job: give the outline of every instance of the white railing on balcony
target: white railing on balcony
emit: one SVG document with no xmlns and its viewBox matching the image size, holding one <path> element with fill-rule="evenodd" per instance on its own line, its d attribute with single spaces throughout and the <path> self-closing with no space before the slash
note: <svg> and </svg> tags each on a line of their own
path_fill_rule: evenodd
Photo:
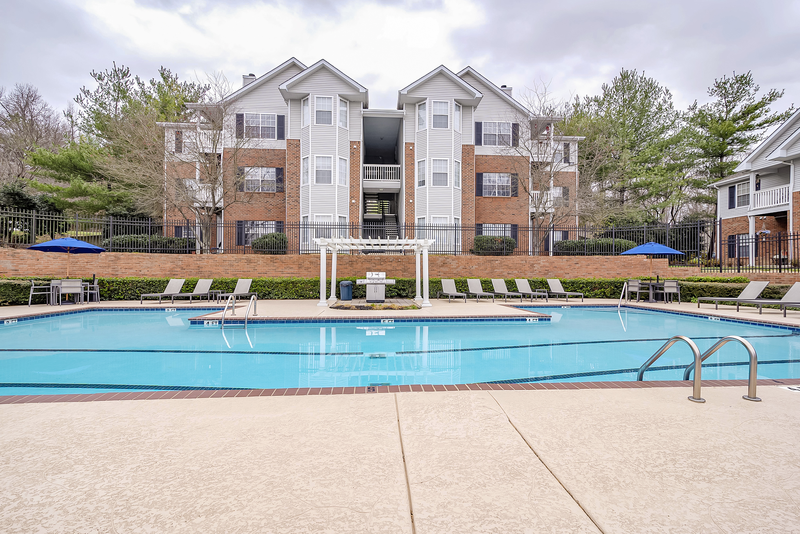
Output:
<svg viewBox="0 0 800 534">
<path fill-rule="evenodd" d="M 553 199 L 552 192 L 548 191 L 543 193 L 540 191 L 533 191 L 530 200 L 530 212 L 548 212 L 553 211 L 554 204 Z"/>
<path fill-rule="evenodd" d="M 783 185 L 785 186 L 780 186 L 753 192 L 753 200 L 751 209 L 755 209 L 772 207 L 790 203 L 790 198 L 789 185 Z"/>
<path fill-rule="evenodd" d="M 401 165 L 389 165 L 363 164 L 363 180 L 401 181 Z"/>
</svg>

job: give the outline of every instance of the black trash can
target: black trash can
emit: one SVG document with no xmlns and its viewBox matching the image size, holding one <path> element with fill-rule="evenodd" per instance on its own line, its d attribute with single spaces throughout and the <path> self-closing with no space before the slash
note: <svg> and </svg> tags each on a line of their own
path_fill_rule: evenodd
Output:
<svg viewBox="0 0 800 534">
<path fill-rule="evenodd" d="M 353 293 L 353 281 L 343 281 L 339 283 L 340 287 L 340 300 L 345 301 L 351 301 Z"/>
</svg>

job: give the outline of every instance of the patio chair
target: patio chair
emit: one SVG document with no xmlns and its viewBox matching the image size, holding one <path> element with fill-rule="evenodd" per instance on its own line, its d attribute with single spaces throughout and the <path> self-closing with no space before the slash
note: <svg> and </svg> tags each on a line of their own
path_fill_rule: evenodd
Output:
<svg viewBox="0 0 800 534">
<path fill-rule="evenodd" d="M 95 303 L 100 301 L 99 286 L 96 281 L 93 283 L 84 283 L 83 286 L 85 294 L 85 299 L 87 303 L 92 301 L 91 297 L 94 295 L 95 299 Z"/>
<path fill-rule="evenodd" d="M 478 302 L 481 296 L 491 297 L 494 303 L 495 293 L 484 292 L 479 279 L 467 279 L 468 289 L 468 295 L 476 295 L 476 302 Z"/>
<path fill-rule="evenodd" d="M 193 298 L 201 299 L 204 297 L 210 301 L 211 296 L 210 289 L 214 279 L 199 279 L 193 291 L 192 292 L 180 293 L 173 296 L 173 298 L 184 298 L 188 297 L 191 303 Z"/>
<path fill-rule="evenodd" d="M 681 303 L 680 288 L 677 280 L 666 280 L 662 283 L 664 284 L 663 288 L 654 289 L 654 294 L 663 293 L 664 295 L 664 303 L 673 302 L 674 295 L 678 295 L 679 304 Z M 637 296 L 637 302 L 638 300 L 638 294 Z"/>
<path fill-rule="evenodd" d="M 458 298 L 464 298 L 465 304 L 467 300 L 467 294 L 465 293 L 458 292 L 456 288 L 455 283 L 453 279 L 441 279 L 442 286 L 442 290 L 439 294 L 439 296 L 444 295 L 448 296 L 448 302 L 451 302 L 451 298 L 455 297 Z"/>
<path fill-rule="evenodd" d="M 241 297 L 247 298 L 253 295 L 257 295 L 257 292 L 250 292 L 250 287 L 252 283 L 252 279 L 239 279 L 233 292 L 227 293 L 222 293 L 217 296 L 218 300 L 226 299 L 232 296 L 237 300 Z"/>
<path fill-rule="evenodd" d="M 502 295 L 504 299 L 504 302 L 507 302 L 507 297 L 511 296 L 514 297 L 520 297 L 521 300 L 523 296 L 520 292 L 513 292 L 508 290 L 504 279 L 492 279 L 492 282 L 494 293 L 498 296 Z"/>
<path fill-rule="evenodd" d="M 764 305 L 780 305 L 780 308 L 783 312 L 784 317 L 786 317 L 786 308 L 789 306 L 800 306 L 800 282 L 795 282 L 781 299 L 758 299 L 737 301 L 737 311 L 739 311 L 739 305 L 742 303 L 755 304 L 758 308 L 760 315 Z"/>
<path fill-rule="evenodd" d="M 140 304 L 143 303 L 143 298 L 147 297 L 150 298 L 158 298 L 160 305 L 162 298 L 170 297 L 173 304 L 174 302 L 174 296 L 180 294 L 181 289 L 186 279 L 171 279 L 163 292 L 159 293 L 144 294 L 140 295 Z"/>
<path fill-rule="evenodd" d="M 560 296 L 565 296 L 567 303 L 570 296 L 580 296 L 582 303 L 584 298 L 584 294 L 580 292 L 573 292 L 565 291 L 559 279 L 546 279 L 549 287 L 549 295 L 557 298 Z"/>
<path fill-rule="evenodd" d="M 698 307 L 699 309 L 701 301 L 715 302 L 715 309 L 718 309 L 719 302 L 737 302 L 737 308 L 740 301 L 749 301 L 756 300 L 770 282 L 768 281 L 751 281 L 742 291 L 737 297 L 700 297 L 697 299 Z"/>
<path fill-rule="evenodd" d="M 645 292 L 649 294 L 648 288 L 642 286 L 641 280 L 635 279 L 628 279 L 627 282 L 626 297 L 626 301 L 630 301 L 632 298 L 632 294 L 636 292 L 636 301 L 639 302 L 641 292 Z"/>
<path fill-rule="evenodd" d="M 45 285 L 45 284 L 41 282 L 37 285 L 37 281 L 32 280 L 31 283 L 28 306 L 30 307 L 32 302 L 32 297 L 35 295 L 45 295 L 47 304 L 50 305 L 54 304 L 51 285 L 49 283 Z"/>
<path fill-rule="evenodd" d="M 62 299 L 64 295 L 73 295 L 76 304 L 84 302 L 84 298 L 82 280 L 78 279 L 62 279 L 60 285 L 58 292 L 59 305 L 62 305 Z"/>
<path fill-rule="evenodd" d="M 536 298 L 543 297 L 547 303 L 549 302 L 548 295 L 547 291 L 543 289 L 532 290 L 529 282 L 527 279 L 514 279 L 517 287 L 517 291 L 523 295 L 531 296 L 530 297 L 532 303 L 535 296 Z"/>
</svg>

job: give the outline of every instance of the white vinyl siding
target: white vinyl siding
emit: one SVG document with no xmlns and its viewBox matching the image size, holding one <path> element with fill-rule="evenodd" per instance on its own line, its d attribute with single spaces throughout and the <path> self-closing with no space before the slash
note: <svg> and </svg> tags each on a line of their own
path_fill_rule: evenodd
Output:
<svg viewBox="0 0 800 534">
<path fill-rule="evenodd" d="M 448 160 L 444 159 L 432 159 L 432 186 L 441 187 L 447 187 L 449 182 L 448 177 Z"/>
<path fill-rule="evenodd" d="M 244 167 L 244 173 L 245 185 L 244 190 L 247 192 L 276 192 L 276 169 L 267 167 Z"/>
<path fill-rule="evenodd" d="M 315 156 L 315 184 L 332 184 L 332 157 L 328 156 Z"/>
<path fill-rule="evenodd" d="M 512 129 L 510 122 L 483 122 L 483 146 L 510 146 Z"/>
<path fill-rule="evenodd" d="M 454 161 L 453 180 L 453 186 L 456 188 L 461 188 L 461 161 Z"/>
<path fill-rule="evenodd" d="M 432 101 L 432 128 L 437 129 L 445 129 L 449 128 L 449 102 L 445 101 Z"/>
<path fill-rule="evenodd" d="M 348 185 L 348 177 L 349 171 L 348 160 L 340 157 L 338 161 L 338 169 L 337 176 L 338 184 L 344 186 Z"/>
<path fill-rule="evenodd" d="M 302 111 L 302 124 L 301 122 L 302 127 L 309 126 L 310 122 L 310 117 L 309 98 L 304 98 L 301 103 Z"/>
<path fill-rule="evenodd" d="M 309 157 L 303 157 L 301 167 L 302 167 L 301 174 L 301 185 L 307 185 L 309 182 Z"/>
<path fill-rule="evenodd" d="M 422 187 L 426 185 L 426 160 L 418 160 L 417 163 L 417 187 Z"/>
<path fill-rule="evenodd" d="M 315 96 L 315 125 L 333 125 L 333 98 L 325 96 Z"/>
<path fill-rule="evenodd" d="M 246 138 L 263 139 L 269 139 L 273 140 L 277 139 L 277 119 L 275 114 L 244 113 L 244 134 Z"/>
<path fill-rule="evenodd" d="M 483 173 L 483 187 L 482 196 L 487 197 L 511 197 L 511 175 L 508 173 Z"/>
<path fill-rule="evenodd" d="M 426 103 L 421 103 L 417 105 L 417 131 L 424 130 L 427 128 L 427 108 Z"/>
<path fill-rule="evenodd" d="M 348 128 L 348 102 L 342 99 L 339 99 L 339 127 L 344 128 Z"/>
<path fill-rule="evenodd" d="M 463 126 L 464 144 L 473 144 L 475 135 L 473 129 L 475 122 L 480 122 L 484 124 L 484 134 L 486 122 L 521 122 L 522 112 L 497 93 L 497 89 L 489 87 L 470 73 L 466 73 L 461 78 L 483 94 L 480 104 L 475 108 L 464 107 Z M 495 146 L 475 146 L 475 155 L 496 155 L 502 152 Z"/>
</svg>

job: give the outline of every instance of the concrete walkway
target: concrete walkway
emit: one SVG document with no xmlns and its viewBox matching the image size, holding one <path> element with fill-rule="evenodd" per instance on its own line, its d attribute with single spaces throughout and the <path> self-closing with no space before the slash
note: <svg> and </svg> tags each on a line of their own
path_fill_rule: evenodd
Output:
<svg viewBox="0 0 800 534">
<path fill-rule="evenodd" d="M 759 387 L 760 404 L 743 401 L 741 388 L 704 388 L 705 404 L 690 403 L 684 388 L 412 393 L 310 397 L 269 397 L 0 405 L 0 532 L 226 532 L 327 533 L 560 532 L 797 532 L 800 518 L 800 392 L 778 387 Z"/>
</svg>

